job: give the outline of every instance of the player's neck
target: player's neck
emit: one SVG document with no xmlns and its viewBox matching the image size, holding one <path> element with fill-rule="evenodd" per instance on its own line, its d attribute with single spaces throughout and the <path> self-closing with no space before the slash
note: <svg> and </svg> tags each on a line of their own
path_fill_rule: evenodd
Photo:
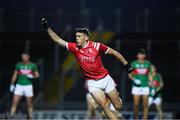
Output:
<svg viewBox="0 0 180 120">
<path fill-rule="evenodd" d="M 140 59 L 138 60 L 140 63 L 144 63 L 145 59 Z"/>
<path fill-rule="evenodd" d="M 23 61 L 23 64 L 29 64 L 31 62 L 29 61 Z"/>
<path fill-rule="evenodd" d="M 88 41 L 84 41 L 84 42 L 81 47 L 82 48 L 86 47 L 88 43 Z"/>
</svg>

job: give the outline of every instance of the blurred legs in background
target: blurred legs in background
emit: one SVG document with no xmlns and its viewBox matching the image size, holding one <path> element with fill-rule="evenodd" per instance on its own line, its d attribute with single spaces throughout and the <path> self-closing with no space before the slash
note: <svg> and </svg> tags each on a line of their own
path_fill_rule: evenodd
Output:
<svg viewBox="0 0 180 120">
<path fill-rule="evenodd" d="M 162 98 L 158 97 L 157 98 L 149 97 L 148 100 L 149 107 L 151 107 L 152 104 L 155 104 L 157 112 L 158 112 L 158 117 L 159 119 L 163 119 L 163 115 L 162 104 Z"/>
<path fill-rule="evenodd" d="M 160 105 L 156 105 L 156 109 L 157 109 L 159 115 L 159 119 L 163 119 L 163 112 L 161 104 Z"/>
<path fill-rule="evenodd" d="M 148 119 L 148 95 L 144 95 L 142 96 L 143 108 L 143 119 Z"/>
<path fill-rule="evenodd" d="M 32 97 L 26 97 L 27 105 L 27 114 L 28 112 L 27 117 L 28 119 L 32 119 L 33 106 L 33 102 Z"/>
<path fill-rule="evenodd" d="M 13 96 L 12 106 L 10 112 L 10 117 L 13 118 L 16 112 L 17 106 L 19 102 L 19 100 L 20 100 L 22 96 L 16 95 Z"/>
<path fill-rule="evenodd" d="M 134 119 L 138 119 L 138 115 L 139 105 L 140 99 L 140 95 L 133 95 L 133 103 L 134 101 L 133 107 L 134 115 Z"/>
</svg>

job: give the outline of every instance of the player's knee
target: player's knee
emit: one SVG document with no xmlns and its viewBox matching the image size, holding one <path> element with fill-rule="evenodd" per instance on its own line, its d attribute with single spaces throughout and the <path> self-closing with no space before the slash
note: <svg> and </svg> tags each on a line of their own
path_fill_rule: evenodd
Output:
<svg viewBox="0 0 180 120">
<path fill-rule="evenodd" d="M 120 110 L 122 107 L 122 101 L 119 102 L 114 105 L 114 106 L 116 110 Z"/>
<path fill-rule="evenodd" d="M 137 109 L 138 109 L 139 105 L 138 104 L 134 104 L 134 108 Z"/>
<path fill-rule="evenodd" d="M 102 101 L 99 103 L 102 109 L 104 109 L 108 107 L 107 102 L 106 101 Z"/>
</svg>

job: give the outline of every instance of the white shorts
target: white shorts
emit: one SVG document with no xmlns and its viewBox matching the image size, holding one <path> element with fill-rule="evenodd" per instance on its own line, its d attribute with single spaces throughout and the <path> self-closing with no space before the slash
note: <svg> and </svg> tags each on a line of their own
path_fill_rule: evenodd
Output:
<svg viewBox="0 0 180 120">
<path fill-rule="evenodd" d="M 162 99 L 159 97 L 158 97 L 154 99 L 153 97 L 149 97 L 148 100 L 148 104 L 149 106 L 153 104 L 158 105 L 160 105 L 162 103 Z"/>
<path fill-rule="evenodd" d="M 32 85 L 22 85 L 16 84 L 16 86 L 14 92 L 15 95 L 25 96 L 28 97 L 32 97 L 33 95 L 33 89 Z"/>
<path fill-rule="evenodd" d="M 149 91 L 149 87 L 134 87 L 136 86 L 132 87 L 132 89 L 131 93 L 134 95 L 149 95 L 150 89 Z"/>
<path fill-rule="evenodd" d="M 113 105 L 114 104 L 110 103 L 109 107 L 111 111 L 116 111 L 116 110 Z"/>
<path fill-rule="evenodd" d="M 107 76 L 99 80 L 87 80 L 86 82 L 88 89 L 89 92 L 91 93 L 95 91 L 102 90 L 106 93 L 108 93 L 114 89 L 115 89 L 116 84 L 115 84 L 114 80 L 109 76 L 111 75 L 107 75 Z"/>
</svg>

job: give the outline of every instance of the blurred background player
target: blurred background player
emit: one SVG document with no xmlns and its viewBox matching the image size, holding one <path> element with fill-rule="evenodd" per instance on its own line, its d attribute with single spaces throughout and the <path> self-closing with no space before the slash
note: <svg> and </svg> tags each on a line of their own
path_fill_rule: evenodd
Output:
<svg viewBox="0 0 180 120">
<path fill-rule="evenodd" d="M 18 103 L 20 100 L 22 96 L 24 96 L 26 97 L 27 107 L 28 108 L 27 110 L 28 112 L 27 117 L 31 119 L 32 118 L 33 104 L 32 100 L 33 98 L 33 92 L 32 79 L 37 78 L 39 78 L 40 75 L 39 74 L 36 64 L 31 62 L 30 60 L 30 56 L 28 52 L 23 52 L 21 56 L 22 57 L 22 61 L 16 64 L 14 72 L 12 78 L 10 87 L 10 91 L 14 93 L 12 104 L 11 111 L 10 109 L 10 114 L 11 118 L 13 118 L 15 114 L 17 107 Z M 16 83 L 16 85 L 15 86 L 15 81 Z M 17 80 L 17 83 L 16 81 Z"/>
<path fill-rule="evenodd" d="M 152 77 L 152 81 L 151 84 L 149 97 L 148 101 L 149 107 L 153 104 L 157 105 L 156 106 L 156 110 L 158 111 L 159 119 L 163 119 L 162 103 L 162 89 L 164 85 L 163 80 L 160 74 L 158 73 L 157 72 L 156 67 L 153 65 L 151 65 L 151 69 L 152 73 L 151 72 Z"/>
<path fill-rule="evenodd" d="M 137 60 L 133 61 L 131 65 L 132 65 L 134 69 L 132 73 L 129 74 L 129 77 L 132 81 L 132 90 L 131 92 L 133 96 L 134 108 L 133 107 L 134 114 L 134 118 L 137 119 L 138 119 L 138 116 L 139 104 L 141 96 L 142 96 L 143 110 L 143 118 L 146 119 L 147 119 L 148 115 L 148 104 L 149 86 L 149 80 L 151 79 L 150 74 L 151 68 L 151 64 L 148 60 L 144 59 L 146 58 L 146 54 L 144 49 L 138 49 L 137 54 Z"/>
<path fill-rule="evenodd" d="M 56 33 L 52 31 L 48 24 L 47 20 L 44 17 L 42 20 L 42 24 L 44 28 L 52 39 L 55 42 L 59 45 L 65 48 L 74 54 L 75 57 L 77 61 L 80 66 L 82 72 L 86 79 L 86 83 L 88 87 L 88 90 L 91 94 L 94 100 L 99 104 L 106 115 L 108 119 L 117 119 L 117 118 L 109 108 L 107 105 L 105 94 L 106 93 L 110 99 L 114 107 L 118 110 L 120 110 L 122 106 L 122 102 L 119 98 L 118 92 L 117 91 L 115 87 L 115 84 L 113 80 L 110 76 L 108 70 L 104 68 L 104 67 L 101 60 L 101 54 L 109 54 L 113 56 L 123 63 L 123 64 L 127 70 L 127 72 L 131 72 L 133 70 L 132 66 L 128 64 L 128 63 L 121 54 L 113 49 L 108 47 L 101 43 L 94 42 L 89 40 L 90 33 L 88 29 L 86 28 L 80 28 L 76 29 L 75 33 L 76 37 L 76 42 L 67 42 L 60 38 Z"/>
</svg>

